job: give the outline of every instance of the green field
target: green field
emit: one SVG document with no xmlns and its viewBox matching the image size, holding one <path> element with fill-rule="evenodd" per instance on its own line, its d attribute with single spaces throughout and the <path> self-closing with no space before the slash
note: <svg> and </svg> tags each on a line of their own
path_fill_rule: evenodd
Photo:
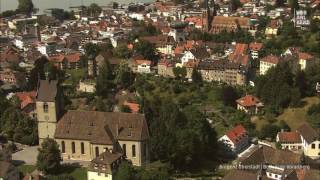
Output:
<svg viewBox="0 0 320 180">
<path fill-rule="evenodd" d="M 294 108 L 290 107 L 284 110 L 284 112 L 276 118 L 278 121 L 282 120 L 286 122 L 291 129 L 294 130 L 296 129 L 302 124 L 306 121 L 306 115 L 308 108 L 312 105 L 320 103 L 320 98 L 318 97 L 307 97 L 302 100 L 302 105 L 303 106 Z M 257 117 L 253 117 L 252 120 L 252 122 L 256 124 L 256 128 L 259 132 L 263 126 L 264 125 L 269 123 L 268 121 L 262 118 Z"/>
<path fill-rule="evenodd" d="M 87 178 L 87 169 L 82 167 L 78 167 L 66 165 L 63 165 L 61 168 L 61 173 L 54 175 L 48 175 L 48 179 L 51 180 L 59 180 L 63 177 L 66 176 L 70 176 L 77 180 L 86 180 Z M 32 173 L 36 168 L 35 166 L 31 165 L 21 165 L 17 167 L 19 170 L 23 175 L 24 176 L 28 173 Z"/>
</svg>

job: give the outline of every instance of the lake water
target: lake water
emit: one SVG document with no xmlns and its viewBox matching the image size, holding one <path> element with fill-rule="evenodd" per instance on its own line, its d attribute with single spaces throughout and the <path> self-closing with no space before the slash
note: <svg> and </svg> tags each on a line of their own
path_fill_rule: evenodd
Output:
<svg viewBox="0 0 320 180">
<path fill-rule="evenodd" d="M 103 6 L 107 5 L 111 2 L 125 3 L 136 2 L 152 2 L 155 0 L 33 0 L 33 3 L 36 8 L 39 8 L 39 12 L 43 12 L 43 10 L 50 8 L 58 8 L 65 9 L 67 10 L 70 6 L 89 5 L 92 3 L 96 3 L 101 6 Z M 18 0 L 0 0 L 0 12 L 8 10 L 13 10 L 17 8 L 18 4 Z"/>
</svg>

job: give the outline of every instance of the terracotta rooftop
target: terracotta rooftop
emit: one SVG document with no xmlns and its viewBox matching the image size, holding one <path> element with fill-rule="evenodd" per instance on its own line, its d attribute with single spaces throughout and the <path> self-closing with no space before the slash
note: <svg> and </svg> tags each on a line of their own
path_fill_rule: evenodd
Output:
<svg viewBox="0 0 320 180">
<path fill-rule="evenodd" d="M 287 143 L 301 143 L 301 140 L 300 133 L 296 132 L 279 132 L 278 134 L 279 140 L 280 142 Z"/>
<path fill-rule="evenodd" d="M 299 59 L 308 60 L 310 60 L 314 58 L 311 54 L 307 53 L 299 52 L 298 55 Z"/>
<path fill-rule="evenodd" d="M 36 102 L 35 101 L 35 100 L 37 93 L 36 91 L 31 91 L 29 92 L 17 92 L 15 95 L 18 97 L 21 102 L 20 106 L 21 106 L 20 108 L 22 109 L 28 105 Z"/>
<path fill-rule="evenodd" d="M 242 106 L 246 107 L 257 106 L 261 106 L 262 104 L 260 100 L 256 97 L 251 95 L 247 95 L 243 97 L 235 101 Z"/>
<path fill-rule="evenodd" d="M 245 137 L 243 136 L 247 134 L 247 133 L 246 129 L 241 125 L 237 125 L 237 126 L 227 132 L 226 131 L 226 136 L 235 144 L 237 144 L 242 137 Z"/>
<path fill-rule="evenodd" d="M 147 124 L 143 114 L 112 112 L 85 111 L 84 111 L 74 110 L 66 112 L 57 124 L 57 129 L 55 133 L 55 138 L 62 139 L 70 139 L 87 140 L 95 144 L 113 144 L 115 139 L 118 140 L 146 140 L 149 136 Z"/>
<path fill-rule="evenodd" d="M 125 101 L 123 105 L 128 106 L 130 109 L 132 113 L 138 113 L 140 108 L 138 103 L 134 103 Z"/>
<path fill-rule="evenodd" d="M 274 64 L 278 64 L 280 62 L 280 58 L 276 56 L 272 55 L 269 55 L 265 57 L 260 60 L 261 61 L 268 62 Z"/>
<path fill-rule="evenodd" d="M 262 49 L 263 45 L 262 43 L 253 42 L 249 44 L 249 49 L 251 50 L 258 51 Z"/>
</svg>

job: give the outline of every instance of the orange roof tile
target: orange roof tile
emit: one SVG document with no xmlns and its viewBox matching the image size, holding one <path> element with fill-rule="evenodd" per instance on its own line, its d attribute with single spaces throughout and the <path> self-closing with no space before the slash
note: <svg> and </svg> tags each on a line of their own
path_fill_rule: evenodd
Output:
<svg viewBox="0 0 320 180">
<path fill-rule="evenodd" d="M 129 107 L 132 113 L 138 113 L 140 108 L 139 104 L 135 103 L 131 103 L 126 101 L 125 100 L 124 105 Z"/>
<path fill-rule="evenodd" d="M 314 59 L 313 58 L 313 56 L 311 54 L 307 53 L 299 52 L 298 55 L 299 59 L 308 60 Z"/>
<path fill-rule="evenodd" d="M 260 101 L 257 97 L 251 95 L 247 95 L 243 97 L 235 101 L 242 106 L 246 107 L 257 106 L 262 103 Z"/>
<path fill-rule="evenodd" d="M 240 141 L 238 140 L 243 137 L 247 132 L 245 128 L 241 125 L 237 125 L 237 126 L 227 132 L 226 135 L 234 144 L 236 144 Z"/>
<path fill-rule="evenodd" d="M 278 134 L 279 140 L 280 142 L 295 143 L 301 143 L 301 140 L 300 133 L 296 132 L 281 132 L 279 133 Z"/>
</svg>

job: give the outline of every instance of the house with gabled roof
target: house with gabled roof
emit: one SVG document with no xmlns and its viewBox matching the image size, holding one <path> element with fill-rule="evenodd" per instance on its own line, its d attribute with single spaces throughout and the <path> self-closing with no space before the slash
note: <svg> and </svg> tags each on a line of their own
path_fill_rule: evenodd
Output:
<svg viewBox="0 0 320 180">
<path fill-rule="evenodd" d="M 280 58 L 274 55 L 269 55 L 261 59 L 260 60 L 260 68 L 259 66 L 260 75 L 265 75 L 267 72 L 271 67 L 275 67 L 280 61 Z"/>
<path fill-rule="evenodd" d="M 289 150 L 298 152 L 302 150 L 302 142 L 301 138 L 300 133 L 296 132 L 279 132 L 276 137 L 276 142 L 280 143 L 282 149 L 287 149 Z"/>
<path fill-rule="evenodd" d="M 316 130 L 306 123 L 304 123 L 295 131 L 299 133 L 300 133 L 302 142 L 303 150 L 304 154 L 309 157 L 313 159 L 315 159 L 320 158 L 320 133 L 319 129 Z"/>
<path fill-rule="evenodd" d="M 247 95 L 243 97 L 240 97 L 242 98 L 236 100 L 237 105 L 237 109 L 245 112 L 249 114 L 257 114 L 261 109 L 264 106 L 262 102 L 256 97 L 252 95 Z"/>
<path fill-rule="evenodd" d="M 232 129 L 226 132 L 218 141 L 229 154 L 237 154 L 244 150 L 245 148 L 249 146 L 249 138 L 247 130 L 240 124 L 241 125 L 238 125 Z"/>
</svg>

